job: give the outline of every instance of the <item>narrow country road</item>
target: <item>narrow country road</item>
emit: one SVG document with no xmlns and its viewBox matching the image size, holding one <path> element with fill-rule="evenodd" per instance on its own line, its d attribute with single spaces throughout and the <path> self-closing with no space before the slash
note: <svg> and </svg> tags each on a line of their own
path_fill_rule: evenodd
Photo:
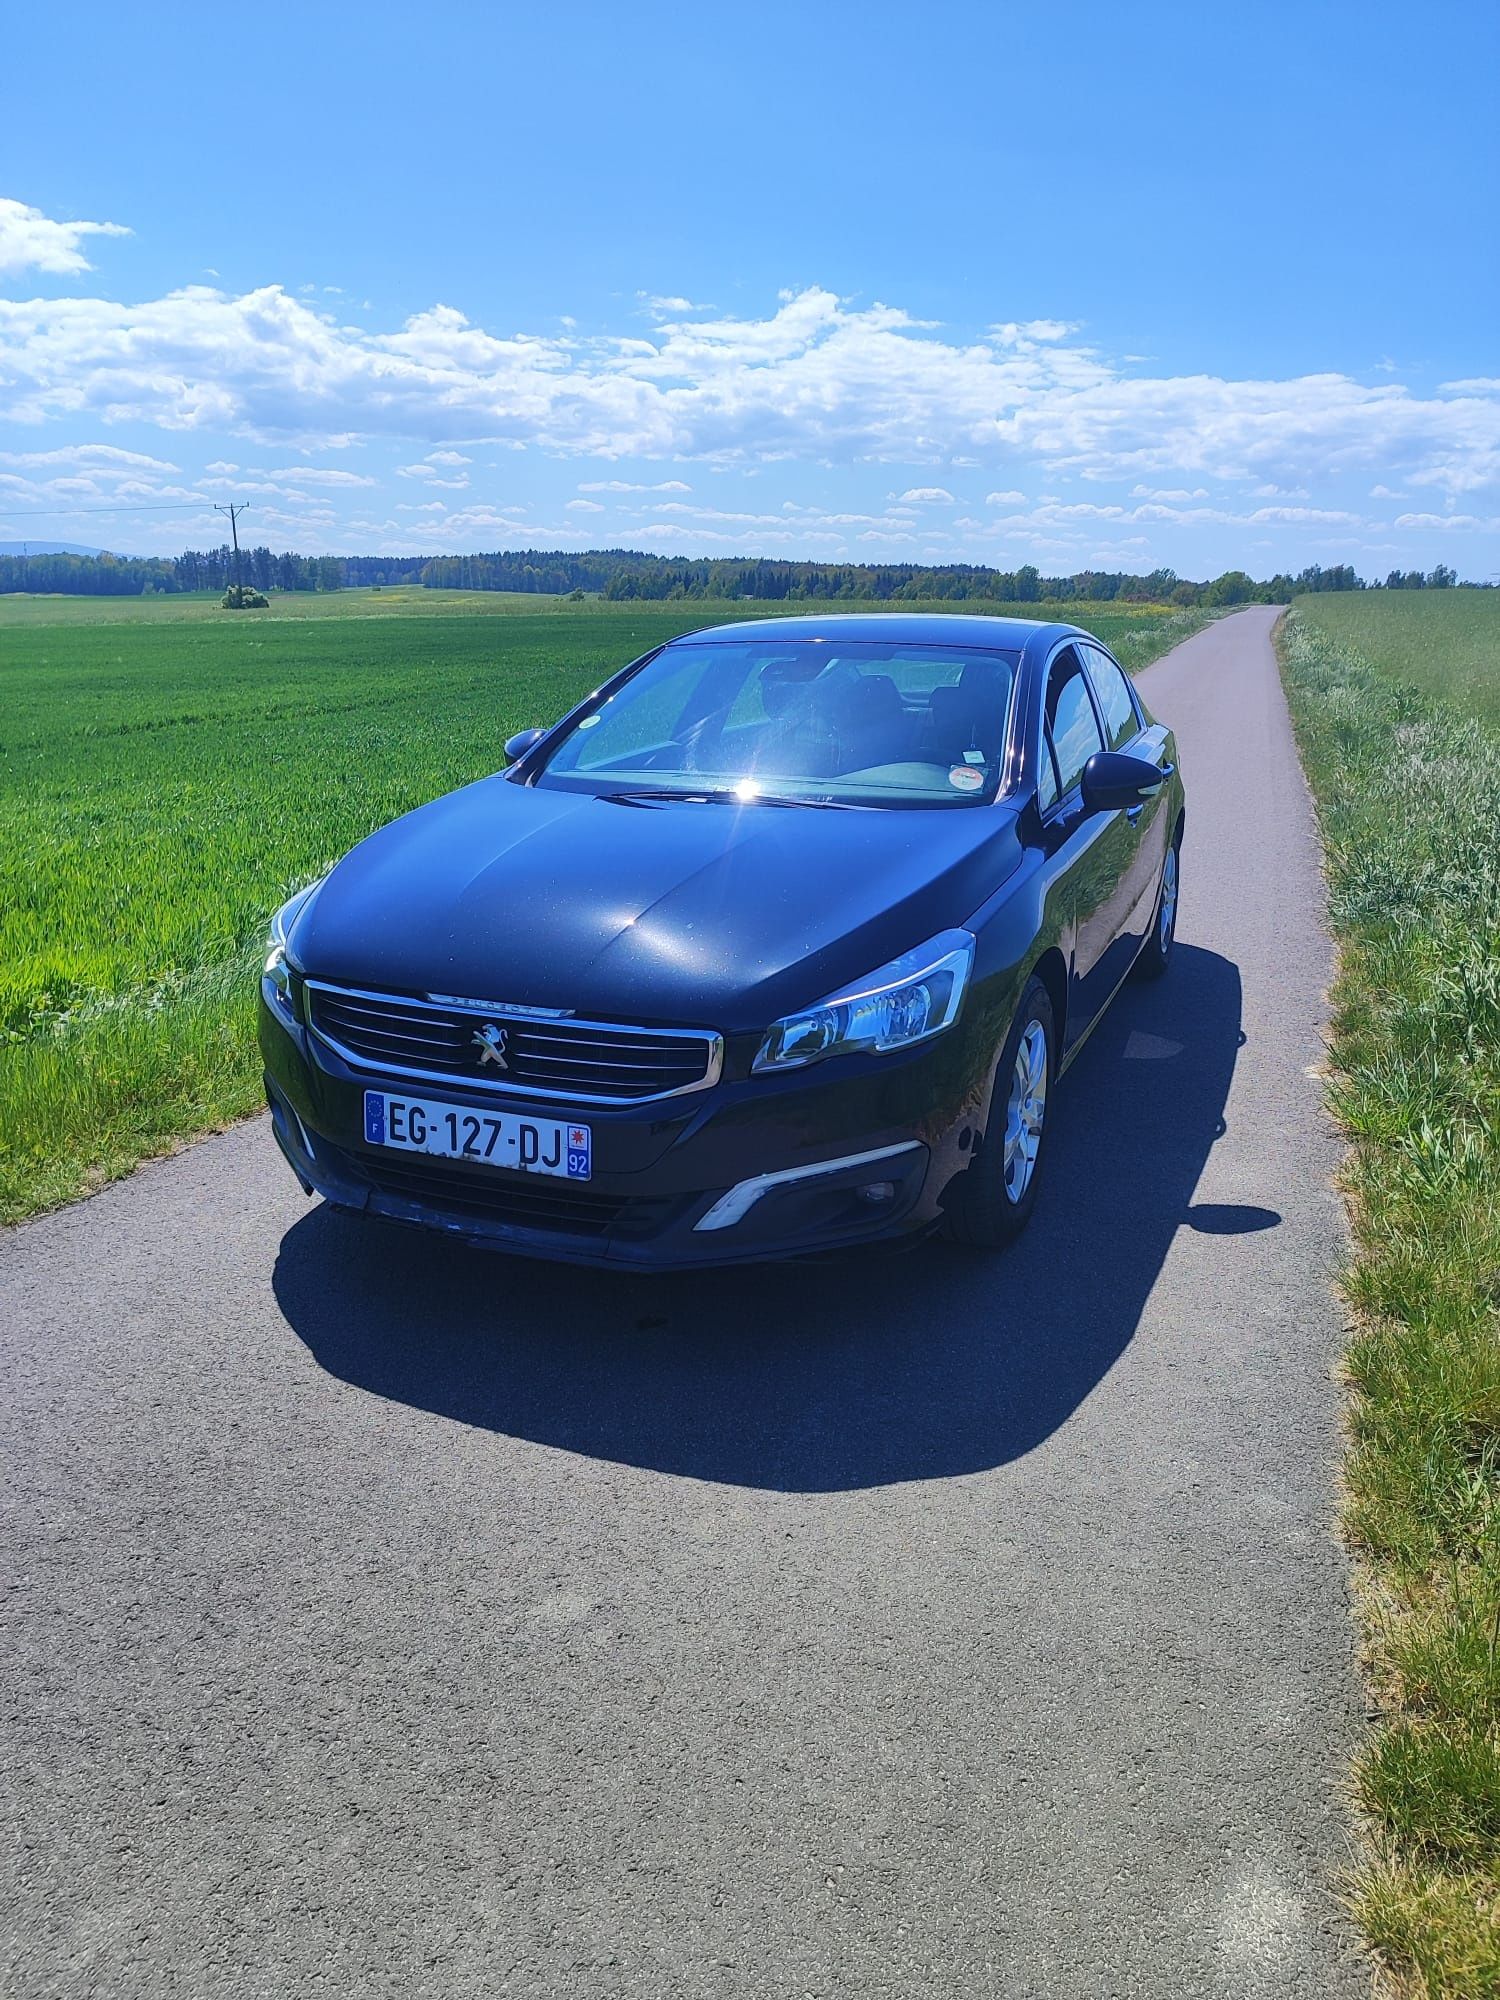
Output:
<svg viewBox="0 0 1500 2000">
<path fill-rule="evenodd" d="M 1315 838 L 1270 649 L 1274 612 L 1253 608 L 1200 633 L 1144 677 L 1146 699 L 1177 728 L 1189 791 L 1180 952 L 1163 985 L 1128 987 L 1059 1092 L 1048 1183 L 1030 1236 L 1003 1259 L 932 1246 L 805 1267 L 646 1280 L 508 1261 L 341 1218 L 303 1200 L 258 1120 L 0 1240 L 0 1380 L 6 1556 L 0 1991 L 25 1995 L 825 1996 L 1099 2000 L 1362 1995 L 1368 1987 L 1332 1891 L 1345 1850 L 1340 1790 L 1359 1715 L 1343 1562 L 1335 1540 L 1337 1153 L 1313 1077 L 1329 963 Z"/>
</svg>

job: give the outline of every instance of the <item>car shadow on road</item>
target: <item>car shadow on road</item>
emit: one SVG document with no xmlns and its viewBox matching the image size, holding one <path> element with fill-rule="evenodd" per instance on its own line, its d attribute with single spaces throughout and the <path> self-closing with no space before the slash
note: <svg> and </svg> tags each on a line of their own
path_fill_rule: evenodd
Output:
<svg viewBox="0 0 1500 2000">
<path fill-rule="evenodd" d="M 327 1372 L 366 1391 L 497 1433 L 668 1473 L 773 1490 L 833 1491 L 986 1470 L 1036 1448 L 1082 1403 L 1131 1341 L 1175 1233 L 1186 1226 L 1223 1234 L 1276 1225 L 1275 1210 L 1192 1203 L 1201 1170 L 1218 1135 L 1241 1036 L 1239 972 L 1226 958 L 1181 943 L 1163 983 L 1126 987 L 1057 1092 L 1046 1183 L 1027 1237 L 1001 1256 L 932 1243 L 803 1263 L 651 1277 L 515 1260 L 316 1206 L 284 1236 L 273 1281 L 283 1315 Z"/>
</svg>

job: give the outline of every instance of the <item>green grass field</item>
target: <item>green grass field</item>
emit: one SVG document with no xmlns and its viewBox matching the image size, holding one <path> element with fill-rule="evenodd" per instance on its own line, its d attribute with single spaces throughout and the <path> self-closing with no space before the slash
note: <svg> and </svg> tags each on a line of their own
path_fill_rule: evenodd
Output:
<svg viewBox="0 0 1500 2000">
<path fill-rule="evenodd" d="M 272 623 L 408 617 L 428 618 L 454 616 L 464 619 L 502 617 L 518 612 L 573 620 L 591 613 L 610 621 L 637 608 L 589 596 L 580 601 L 537 594 L 430 589 L 414 585 L 334 592 L 275 593 L 268 609 L 243 614 L 258 623 Z M 178 595 L 99 597 L 56 595 L 8 595 L 0 598 L 0 631 L 31 626 L 226 624 L 218 593 L 203 592 Z M 703 624 L 746 614 L 745 606 L 699 604 L 690 623 Z M 688 608 L 678 604 L 669 608 L 679 612 Z"/>
<path fill-rule="evenodd" d="M 1374 1699 L 1383 1719 L 1356 1771 L 1357 1798 L 1372 1849 L 1352 1888 L 1358 1915 L 1405 1989 L 1450 2000 L 1500 1994 L 1500 592 L 1452 591 L 1300 599 L 1283 629 L 1283 658 L 1293 713 L 1325 836 L 1332 918 L 1342 952 L 1334 1015 L 1332 1106 L 1353 1142 L 1347 1174 L 1355 1253 L 1344 1287 L 1357 1323 L 1347 1358 L 1350 1398 L 1345 1525 L 1359 1564 Z"/>
<path fill-rule="evenodd" d="M 502 741 L 519 727 L 551 719 L 631 656 L 681 630 L 754 614 L 746 604 L 636 606 L 486 594 L 393 589 L 277 598 L 268 612 L 227 613 L 209 598 L 0 598 L 0 1219 L 11 1220 L 72 1196 L 175 1140 L 252 1110 L 260 1098 L 252 1028 L 253 972 L 270 910 L 380 823 L 500 765 Z M 1136 668 L 1204 622 L 1200 613 L 1095 605 L 1025 608 L 1034 616 L 1076 616 Z"/>
<path fill-rule="evenodd" d="M 1378 672 L 1424 694 L 1435 697 L 1500 726 L 1500 591 L 1456 589 L 1429 591 L 1330 592 L 1301 600 L 1298 613 L 1332 642 L 1354 647 Z"/>
</svg>

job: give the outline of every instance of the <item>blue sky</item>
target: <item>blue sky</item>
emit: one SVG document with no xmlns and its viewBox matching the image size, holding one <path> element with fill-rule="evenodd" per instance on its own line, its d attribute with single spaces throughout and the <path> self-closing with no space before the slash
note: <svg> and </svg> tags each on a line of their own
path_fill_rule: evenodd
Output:
<svg viewBox="0 0 1500 2000">
<path fill-rule="evenodd" d="M 1500 16 L 1493 4 L 1261 6 L 766 4 L 744 7 L 280 6 L 253 12 L 90 6 L 10 17 L 0 155 L 0 539 L 45 538 L 162 552 L 220 537 L 212 499 L 246 498 L 251 539 L 312 551 L 621 545 L 675 551 L 1216 572 L 1352 560 L 1367 574 L 1443 561 L 1478 579 L 1500 572 L 1500 122 L 1492 115 Z"/>
</svg>

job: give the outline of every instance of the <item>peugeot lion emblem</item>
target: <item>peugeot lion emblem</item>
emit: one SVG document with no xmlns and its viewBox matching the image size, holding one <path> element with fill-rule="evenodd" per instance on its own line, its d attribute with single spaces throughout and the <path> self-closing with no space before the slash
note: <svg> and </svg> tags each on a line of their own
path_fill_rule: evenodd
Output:
<svg viewBox="0 0 1500 2000">
<path fill-rule="evenodd" d="M 507 1030 L 493 1023 L 486 1023 L 472 1034 L 472 1044 L 480 1050 L 479 1063 L 480 1068 L 492 1063 L 502 1072 L 508 1068 L 505 1055 L 507 1040 Z"/>
</svg>

